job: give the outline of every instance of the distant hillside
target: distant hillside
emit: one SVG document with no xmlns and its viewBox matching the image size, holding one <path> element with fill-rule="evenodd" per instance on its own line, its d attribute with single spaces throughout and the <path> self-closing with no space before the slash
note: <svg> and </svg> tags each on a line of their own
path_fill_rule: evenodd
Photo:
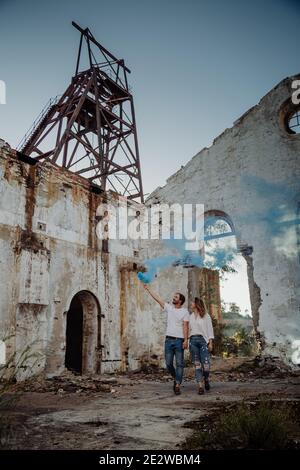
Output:
<svg viewBox="0 0 300 470">
<path fill-rule="evenodd" d="M 229 305 L 229 309 L 224 303 L 222 306 L 222 322 L 224 326 L 224 334 L 229 337 L 235 334 L 238 330 L 244 329 L 249 335 L 253 329 L 253 321 L 251 315 L 241 315 L 240 307 L 233 303 Z"/>
<path fill-rule="evenodd" d="M 222 314 L 222 318 L 225 320 L 237 320 L 250 319 L 253 318 L 249 315 L 241 315 L 240 313 L 231 311 L 223 311 Z"/>
</svg>

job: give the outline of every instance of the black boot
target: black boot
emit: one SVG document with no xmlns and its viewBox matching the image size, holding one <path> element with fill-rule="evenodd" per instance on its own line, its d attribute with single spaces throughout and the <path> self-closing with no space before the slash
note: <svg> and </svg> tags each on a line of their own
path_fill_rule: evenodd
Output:
<svg viewBox="0 0 300 470">
<path fill-rule="evenodd" d="M 210 384 L 208 378 L 205 378 L 204 381 L 205 390 L 208 391 L 210 390 Z"/>
</svg>

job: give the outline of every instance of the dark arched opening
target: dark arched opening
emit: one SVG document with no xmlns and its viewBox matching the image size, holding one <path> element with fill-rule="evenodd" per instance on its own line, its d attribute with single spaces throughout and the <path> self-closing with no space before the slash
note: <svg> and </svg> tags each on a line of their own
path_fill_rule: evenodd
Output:
<svg viewBox="0 0 300 470">
<path fill-rule="evenodd" d="M 68 369 L 80 374 L 91 373 L 99 373 L 100 371 L 102 354 L 100 321 L 101 317 L 100 306 L 96 297 L 89 291 L 82 290 L 75 295 L 72 300 L 67 314 L 66 323 L 66 343 L 65 366 Z"/>
<path fill-rule="evenodd" d="M 69 311 L 67 313 L 66 338 L 66 347 L 65 364 L 66 368 L 77 373 L 82 374 L 82 363 L 83 341 L 83 309 L 81 300 L 78 296 L 74 296 L 71 302 Z"/>
</svg>

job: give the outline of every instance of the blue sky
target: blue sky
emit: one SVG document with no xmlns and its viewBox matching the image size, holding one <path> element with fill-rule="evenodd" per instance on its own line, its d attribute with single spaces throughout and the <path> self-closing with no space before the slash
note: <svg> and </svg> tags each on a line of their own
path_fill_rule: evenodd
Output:
<svg viewBox="0 0 300 470">
<path fill-rule="evenodd" d="M 79 34 L 71 25 L 72 19 L 84 27 L 88 26 L 98 41 L 119 57 L 123 58 L 132 72 L 129 78 L 134 93 L 143 178 L 145 192 L 150 192 L 205 146 L 209 146 L 212 140 L 281 80 L 300 71 L 299 48 L 300 0 L 267 0 L 261 1 L 225 0 L 173 0 L 133 0 L 108 2 L 100 0 L 72 1 L 0 0 L 0 79 L 7 83 L 7 105 L 0 105 L 0 136 L 15 146 L 44 106 L 49 98 L 63 92 L 74 73 Z"/>
</svg>

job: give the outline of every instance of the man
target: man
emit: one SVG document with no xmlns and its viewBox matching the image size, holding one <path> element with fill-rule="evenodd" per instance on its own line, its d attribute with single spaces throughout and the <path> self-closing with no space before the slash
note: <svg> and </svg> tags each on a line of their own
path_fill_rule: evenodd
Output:
<svg viewBox="0 0 300 470">
<path fill-rule="evenodd" d="M 171 374 L 174 380 L 173 390 L 176 395 L 181 394 L 180 387 L 183 377 L 184 359 L 184 349 L 188 348 L 189 313 L 187 309 L 181 306 L 185 303 L 185 296 L 180 293 L 175 293 L 173 297 L 172 304 L 162 301 L 157 295 L 152 292 L 147 284 L 144 284 L 144 288 L 161 307 L 167 314 L 167 328 L 165 342 L 165 355 L 166 367 Z M 176 368 L 174 368 L 174 355 L 176 359 Z"/>
</svg>

